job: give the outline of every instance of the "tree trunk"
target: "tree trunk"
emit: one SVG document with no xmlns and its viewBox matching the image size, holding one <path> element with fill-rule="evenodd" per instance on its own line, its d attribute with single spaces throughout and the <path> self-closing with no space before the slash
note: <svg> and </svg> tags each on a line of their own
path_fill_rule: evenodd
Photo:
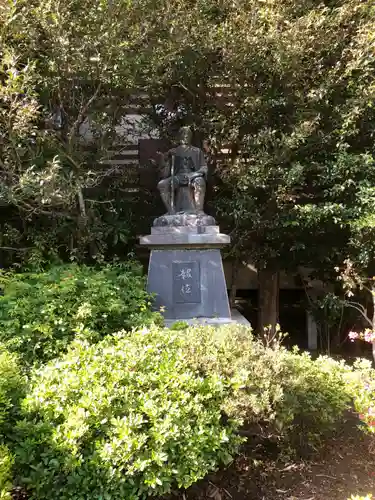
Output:
<svg viewBox="0 0 375 500">
<path fill-rule="evenodd" d="M 258 271 L 258 285 L 259 307 L 258 326 L 258 330 L 262 335 L 266 329 L 270 328 L 270 333 L 274 335 L 277 323 L 279 322 L 279 272 L 265 268 Z"/>
</svg>

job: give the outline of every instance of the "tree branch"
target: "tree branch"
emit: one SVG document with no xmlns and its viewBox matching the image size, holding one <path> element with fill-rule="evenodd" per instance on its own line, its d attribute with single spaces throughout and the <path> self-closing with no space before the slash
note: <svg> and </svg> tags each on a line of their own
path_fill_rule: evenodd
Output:
<svg viewBox="0 0 375 500">
<path fill-rule="evenodd" d="M 96 89 L 94 93 L 84 106 L 81 109 L 78 115 L 76 120 L 72 126 L 70 131 L 68 135 L 68 143 L 70 144 L 76 134 L 79 127 L 84 120 L 90 107 L 94 101 L 95 101 L 98 96 L 101 89 L 102 84 L 100 82 Z"/>
<path fill-rule="evenodd" d="M 373 293 L 371 289 L 371 288 L 368 287 L 362 283 L 360 286 L 365 290 L 371 294 Z"/>
<path fill-rule="evenodd" d="M 356 304 L 358 303 L 353 303 L 346 301 L 346 304 L 359 312 L 368 323 L 371 327 L 373 327 L 373 323 L 369 318 L 362 308 L 362 306 L 358 307 Z"/>
<path fill-rule="evenodd" d="M 366 309 L 361 303 L 353 301 L 350 301 L 346 300 L 345 302 L 351 306 L 356 306 L 362 310 L 364 314 L 365 312 L 366 314 Z"/>
<path fill-rule="evenodd" d="M 23 251 L 21 252 L 27 251 L 32 249 L 32 247 L 24 247 L 20 248 L 4 246 L 0 246 L 0 252 L 1 250 L 8 251 Z"/>
<path fill-rule="evenodd" d="M 87 199 L 86 197 L 85 201 L 90 203 L 97 204 L 110 204 L 114 202 L 115 201 L 114 199 L 108 200 L 101 200 Z"/>
<path fill-rule="evenodd" d="M 56 216 L 62 218 L 66 218 L 72 220 L 76 219 L 71 215 L 67 213 L 63 212 L 59 212 L 43 210 L 32 206 L 24 202 L 20 205 L 15 205 L 26 210 L 33 212 L 31 213 L 46 215 L 50 217 Z"/>
</svg>

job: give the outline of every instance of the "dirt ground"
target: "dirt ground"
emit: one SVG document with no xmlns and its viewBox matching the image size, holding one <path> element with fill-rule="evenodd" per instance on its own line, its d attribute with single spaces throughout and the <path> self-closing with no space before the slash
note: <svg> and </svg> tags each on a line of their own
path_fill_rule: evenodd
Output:
<svg viewBox="0 0 375 500">
<path fill-rule="evenodd" d="M 218 472 L 185 492 L 177 493 L 171 498 L 181 500 L 346 500 L 353 494 L 375 494 L 375 437 L 368 436 L 358 429 L 357 422 L 349 417 L 333 437 L 328 440 L 323 447 L 307 460 L 301 460 L 291 463 L 282 463 L 274 459 L 266 458 L 257 463 L 247 455 L 245 449 L 240 457 L 226 469 Z M 254 457 L 254 450 L 250 456 Z"/>
</svg>

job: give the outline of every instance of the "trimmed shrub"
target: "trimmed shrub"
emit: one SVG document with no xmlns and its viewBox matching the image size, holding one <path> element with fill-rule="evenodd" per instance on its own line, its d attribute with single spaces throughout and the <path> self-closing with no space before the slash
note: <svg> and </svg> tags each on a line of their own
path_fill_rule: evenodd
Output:
<svg viewBox="0 0 375 500">
<path fill-rule="evenodd" d="M 366 359 L 358 359 L 354 364 L 354 369 L 351 377 L 348 382 L 353 401 L 354 407 L 362 424 L 361 427 L 365 432 L 375 437 L 375 371 L 372 367 L 372 363 Z"/>
<path fill-rule="evenodd" d="M 227 394 L 222 406 L 223 411 L 230 417 L 241 417 L 249 428 L 254 424 L 258 435 L 262 430 L 266 435 L 285 440 L 296 446 L 301 444 L 294 439 L 301 437 L 304 445 L 314 445 L 325 431 L 330 430 L 350 405 L 350 394 L 346 377 L 353 371 L 342 362 L 337 362 L 328 357 L 321 357 L 314 361 L 308 353 L 300 353 L 297 349 L 289 351 L 276 342 L 272 348 L 266 347 L 259 341 L 252 338 L 249 328 L 228 326 L 217 329 L 206 327 L 191 328 L 186 333 L 186 356 L 192 369 L 207 375 L 220 377 L 230 384 L 231 389 Z"/>
<path fill-rule="evenodd" d="M 214 373 L 204 375 L 190 369 L 186 354 L 186 338 L 179 332 L 146 328 L 140 331 L 109 336 L 95 346 L 83 341 L 75 341 L 68 353 L 60 360 L 54 361 L 34 373 L 31 383 L 31 391 L 24 403 L 24 420 L 18 424 L 19 442 L 16 450 L 18 477 L 22 477 L 32 499 L 39 500 L 58 498 L 64 500 L 102 498 L 108 500 L 123 499 L 132 500 L 169 492 L 174 487 L 188 487 L 223 462 L 230 460 L 242 439 L 235 435 L 236 422 L 222 422 L 221 406 L 228 392 L 228 381 Z"/>
<path fill-rule="evenodd" d="M 0 284 L 3 294 L 0 298 L 0 339 L 10 350 L 18 352 L 26 364 L 45 362 L 65 352 L 70 342 L 77 336 L 93 342 L 99 340 L 108 334 L 123 329 L 129 329 L 160 320 L 161 316 L 150 311 L 151 300 L 145 289 L 141 267 L 133 263 L 125 263 L 116 265 L 107 265 L 101 268 L 94 268 L 83 265 L 72 264 L 54 267 L 42 273 L 1 273 Z"/>
<path fill-rule="evenodd" d="M 9 352 L 0 345 L 0 444 L 3 439 L 10 437 L 12 429 L 19 415 L 19 406 L 21 398 L 24 396 L 25 381 L 20 372 L 17 358 L 14 354 Z"/>
<path fill-rule="evenodd" d="M 20 372 L 16 356 L 8 352 L 0 345 L 0 500 L 10 500 L 11 478 L 13 459 L 7 447 L 3 442 L 10 441 L 14 438 L 13 429 L 19 416 L 19 410 L 20 400 L 24 394 L 24 389 L 25 381 Z"/>
<path fill-rule="evenodd" d="M 183 330 L 188 328 L 189 326 L 189 324 L 187 322 L 183 321 L 175 321 L 169 328 L 172 330 Z"/>
<path fill-rule="evenodd" d="M 256 425 L 257 433 L 276 438 L 285 449 L 295 443 L 294 436 L 301 434 L 306 443 L 315 444 L 321 435 L 338 421 L 351 402 L 347 381 L 352 374 L 352 368 L 323 356 L 314 362 L 307 354 L 288 351 L 277 344 L 271 349 L 253 338 L 250 329 L 242 326 L 228 326 L 217 329 L 209 327 L 191 327 L 177 331 L 153 328 L 108 336 L 96 345 L 77 339 L 62 359 L 53 361 L 33 373 L 30 392 L 24 402 L 23 419 L 17 426 L 18 442 L 16 453 L 17 475 L 28 489 L 32 499 L 43 500 L 53 497 L 65 500 L 98 498 L 134 500 L 168 492 L 175 487 L 187 487 L 232 457 L 242 440 L 237 435 L 242 424 Z"/>
</svg>

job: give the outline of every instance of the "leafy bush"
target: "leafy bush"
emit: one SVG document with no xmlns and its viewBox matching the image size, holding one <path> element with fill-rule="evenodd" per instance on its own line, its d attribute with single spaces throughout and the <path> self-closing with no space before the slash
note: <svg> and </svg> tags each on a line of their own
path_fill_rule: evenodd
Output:
<svg viewBox="0 0 375 500">
<path fill-rule="evenodd" d="M 3 273 L 0 277 L 0 285 L 4 293 L 0 298 L 0 341 L 5 342 L 8 348 L 19 353 L 27 364 L 31 364 L 36 361 L 43 362 L 48 361 L 66 350 L 69 344 L 77 335 L 93 341 L 99 340 L 106 335 L 120 329 L 129 329 L 158 320 L 160 315 L 150 312 L 150 298 L 144 288 L 144 279 L 140 267 L 133 262 L 96 268 L 74 264 L 54 267 L 43 273 Z"/>
<path fill-rule="evenodd" d="M 172 330 L 183 330 L 189 327 L 189 324 L 185 321 L 175 321 L 169 328 Z"/>
<path fill-rule="evenodd" d="M 372 494 L 371 494 L 364 496 L 353 495 L 347 500 L 372 500 L 373 498 Z"/>
<path fill-rule="evenodd" d="M 17 360 L 14 354 L 7 352 L 4 348 L 0 346 L 0 500 L 10 500 L 11 496 L 9 492 L 11 487 L 11 472 L 13 460 L 7 446 L 3 443 L 7 440 L 10 440 L 13 436 L 12 430 L 19 415 L 19 408 L 20 400 L 23 395 L 24 385 L 24 380 L 20 372 Z"/>
<path fill-rule="evenodd" d="M 375 370 L 373 370 L 371 361 L 364 359 L 355 361 L 353 374 L 350 380 L 348 380 L 350 390 L 354 405 L 354 408 L 363 424 L 361 428 L 369 434 L 375 435 Z"/>
<path fill-rule="evenodd" d="M 75 340 L 63 359 L 53 361 L 33 373 L 30 392 L 24 402 L 24 417 L 17 427 L 16 468 L 33 499 L 42 500 L 52 497 L 68 500 L 81 498 L 136 499 L 167 492 L 175 486 L 186 487 L 201 478 L 223 461 L 229 460 L 241 441 L 238 434 L 241 424 L 255 425 L 288 447 L 301 432 L 305 441 L 312 444 L 339 419 L 350 403 L 349 380 L 354 371 L 344 364 L 322 357 L 314 361 L 306 354 L 290 352 L 276 344 L 271 349 L 253 338 L 250 329 L 242 326 L 212 327 L 190 327 L 184 330 L 161 330 L 153 326 L 141 330 L 111 335 L 95 345 L 81 339 Z"/>
<path fill-rule="evenodd" d="M 18 417 L 20 399 L 24 394 L 25 382 L 23 377 L 21 374 L 16 356 L 0 346 L 0 445 L 3 437 L 5 436 L 9 436 L 10 432 Z"/>
<path fill-rule="evenodd" d="M 0 500 L 11 500 L 10 490 L 11 488 L 11 478 L 12 458 L 6 446 L 0 444 Z"/>
<path fill-rule="evenodd" d="M 164 494 L 175 486 L 187 487 L 215 468 L 220 462 L 230 460 L 241 440 L 235 433 L 236 422 L 222 422 L 221 407 L 229 389 L 226 380 L 215 373 L 204 375 L 190 369 L 186 354 L 186 338 L 180 331 L 145 329 L 111 336 L 94 345 L 82 340 L 73 343 L 68 353 L 60 360 L 53 361 L 35 373 L 32 379 L 32 389 L 24 404 L 25 419 L 18 424 L 19 441 L 17 452 L 18 477 L 23 477 L 33 499 L 41 500 L 55 498 L 78 500 L 92 498 L 136 500 L 154 494 Z"/>
<path fill-rule="evenodd" d="M 259 341 L 253 339 L 248 328 L 228 326 L 218 329 L 208 327 L 189 329 L 186 334 L 186 354 L 191 368 L 207 375 L 221 377 L 232 386 L 221 406 L 229 417 L 241 417 L 248 426 L 256 425 L 258 434 L 261 428 L 265 430 L 267 434 L 290 442 L 300 435 L 305 444 L 314 444 L 325 431 L 331 429 L 350 404 L 350 395 L 347 389 L 346 375 L 352 370 L 343 363 L 337 362 L 327 357 L 321 357 L 313 361 L 308 353 L 299 353 L 298 350 L 288 351 L 275 342 L 272 348 L 266 347 Z"/>
</svg>

